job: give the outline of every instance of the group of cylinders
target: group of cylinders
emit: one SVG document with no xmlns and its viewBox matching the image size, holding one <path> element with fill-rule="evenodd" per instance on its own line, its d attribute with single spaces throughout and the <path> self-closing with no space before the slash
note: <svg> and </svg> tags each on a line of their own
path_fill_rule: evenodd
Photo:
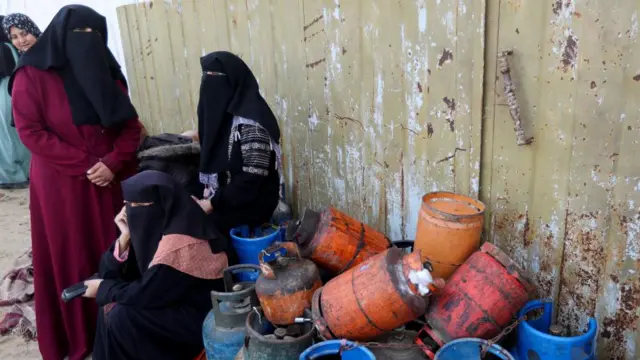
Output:
<svg viewBox="0 0 640 360">
<path fill-rule="evenodd" d="M 297 260 L 279 269 L 278 281 L 271 275 L 262 275 L 257 284 L 256 289 L 266 317 L 274 323 L 292 322 L 295 317 L 300 317 L 304 308 L 311 308 L 312 319 L 321 336 L 327 339 L 371 340 L 397 328 L 425 314 L 428 303 L 428 296 L 444 287 L 444 280 L 474 252 L 479 249 L 483 220 L 484 205 L 480 202 L 464 196 L 451 193 L 438 192 L 424 195 L 413 253 L 407 253 L 395 246 L 385 235 L 331 207 L 321 212 L 306 210 L 301 219 L 290 224 L 287 230 L 287 241 L 298 246 L 289 251 L 299 258 L 311 259 L 306 263 L 309 270 L 301 274 L 299 265 L 302 260 Z M 335 277 L 323 285 L 313 263 Z M 270 286 L 261 291 L 261 279 L 270 277 Z M 273 274 L 273 263 L 267 266 L 266 274 Z M 294 271 L 299 286 L 292 286 Z"/>
<path fill-rule="evenodd" d="M 485 206 L 479 201 L 462 195 L 445 192 L 434 192 L 423 196 L 412 253 L 407 253 L 383 234 L 331 207 L 319 212 L 306 210 L 301 220 L 290 223 L 286 233 L 287 241 L 273 245 L 260 254 L 260 275 L 254 287 L 261 308 L 248 317 L 247 329 L 259 328 L 259 320 L 262 315 L 272 324 L 280 327 L 271 335 L 261 336 L 259 331 L 249 331 L 253 353 L 256 359 L 271 351 L 270 345 L 286 344 L 294 354 L 316 333 L 325 340 L 344 339 L 361 342 L 372 341 L 424 315 L 426 322 L 415 342 L 423 345 L 422 338 L 429 337 L 438 348 L 462 338 L 488 339 L 496 335 L 511 322 L 514 315 L 529 299 L 533 288 L 522 272 L 504 252 L 488 242 L 480 246 Z M 294 342 L 285 329 L 295 323 L 307 324 L 305 336 Z M 333 278 L 323 284 L 320 269 Z M 423 347 L 425 354 L 433 359 L 436 352 L 431 353 Z M 429 296 L 435 293 L 439 295 L 429 302 Z"/>
</svg>

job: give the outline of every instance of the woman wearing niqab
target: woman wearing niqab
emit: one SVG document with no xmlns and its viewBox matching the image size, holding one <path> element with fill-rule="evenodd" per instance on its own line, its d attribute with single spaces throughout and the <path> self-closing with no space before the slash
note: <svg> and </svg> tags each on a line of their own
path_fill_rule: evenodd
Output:
<svg viewBox="0 0 640 360">
<path fill-rule="evenodd" d="M 222 273 L 228 264 L 224 248 L 227 240 L 210 225 L 201 209 L 184 187 L 168 174 L 150 169 L 134 176 L 122 183 L 126 205 L 116 219 L 123 234 L 104 255 L 100 267 L 100 279 L 87 281 L 86 297 L 94 297 L 101 308 L 98 317 L 98 326 L 93 356 L 95 360 L 126 360 L 143 359 L 166 360 L 192 359 L 202 351 L 202 324 L 211 306 L 210 291 L 223 291 Z"/>
<path fill-rule="evenodd" d="M 140 128 L 136 112 L 127 94 L 125 81 L 119 65 L 107 47 L 107 27 L 105 18 L 87 6 L 69 5 L 60 10 L 36 43 L 20 59 L 9 85 L 16 128 L 22 141 L 32 154 L 30 189 L 31 230 L 34 268 L 35 306 L 39 348 L 44 360 L 83 359 L 90 354 L 93 347 L 97 307 L 94 301 L 78 300 L 64 304 L 59 300 L 63 289 L 88 278 L 97 272 L 101 255 L 112 243 L 118 234 L 113 219 L 123 205 L 120 182 L 135 172 L 135 154 L 140 138 Z"/>
<path fill-rule="evenodd" d="M 0 189 L 11 189 L 24 188 L 28 186 L 30 159 L 30 153 L 20 140 L 16 130 L 12 125 L 13 121 L 12 116 L 11 99 L 8 93 L 8 85 L 10 77 L 16 65 L 18 58 L 18 52 L 12 44 L 9 38 L 7 28 L 3 28 L 6 30 L 0 30 Z M 5 17 L 0 15 L 0 25 L 4 23 Z"/>
<path fill-rule="evenodd" d="M 199 202 L 204 211 L 210 214 L 210 220 L 227 236 L 230 229 L 241 225 L 258 226 L 269 221 L 278 203 L 282 177 L 280 141 L 280 131 L 278 123 L 268 104 L 260 94 L 257 80 L 247 65 L 237 55 L 223 51 L 217 51 L 201 57 L 202 77 L 198 110 L 198 136 L 200 144 L 200 182 L 206 186 L 204 199 Z"/>
</svg>

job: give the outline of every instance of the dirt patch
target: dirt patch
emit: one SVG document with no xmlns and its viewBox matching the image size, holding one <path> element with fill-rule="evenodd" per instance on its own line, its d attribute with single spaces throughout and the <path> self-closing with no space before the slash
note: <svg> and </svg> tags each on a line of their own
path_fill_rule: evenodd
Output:
<svg viewBox="0 0 640 360">
<path fill-rule="evenodd" d="M 14 260 L 26 250 L 30 245 L 30 227 L 28 207 L 28 190 L 8 191 L 0 190 L 0 231 L 1 235 L 0 240 L 0 276 L 4 275 L 8 269 L 12 266 Z M 41 359 L 36 342 L 34 341 L 25 342 L 21 337 L 11 335 L 4 337 L 0 337 L 0 359 L 13 359 L 30 360 Z"/>
</svg>

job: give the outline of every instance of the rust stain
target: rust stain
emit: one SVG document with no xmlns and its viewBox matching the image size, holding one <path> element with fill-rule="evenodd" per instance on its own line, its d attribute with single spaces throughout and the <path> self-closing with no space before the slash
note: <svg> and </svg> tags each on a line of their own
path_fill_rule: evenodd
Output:
<svg viewBox="0 0 640 360">
<path fill-rule="evenodd" d="M 539 247 L 540 255 L 540 271 L 534 272 L 533 271 L 532 276 L 537 285 L 538 297 L 551 297 L 553 293 L 554 281 L 554 269 L 556 264 L 554 261 L 554 249 L 555 251 L 554 240 L 556 235 L 549 224 L 544 224 L 543 228 L 540 231 L 540 243 Z"/>
<path fill-rule="evenodd" d="M 314 68 L 318 65 L 326 61 L 326 58 L 322 58 L 322 59 L 316 61 L 308 64 L 306 64 L 306 68 Z"/>
<path fill-rule="evenodd" d="M 315 18 L 308 24 L 303 27 L 303 31 L 305 31 L 313 25 L 323 19 L 323 15 L 321 13 L 321 15 Z"/>
<path fill-rule="evenodd" d="M 443 101 L 446 105 L 448 109 L 447 114 L 445 119 L 449 125 L 451 132 L 455 132 L 455 119 L 456 103 L 454 98 L 449 99 L 449 98 L 444 96 Z"/>
<path fill-rule="evenodd" d="M 574 13 L 573 11 L 573 15 L 578 19 L 581 19 L 582 17 L 582 13 L 581 13 L 577 11 L 575 11 Z"/>
<path fill-rule="evenodd" d="M 564 72 L 566 72 L 570 69 L 575 68 L 578 48 L 578 38 L 572 35 L 568 35 L 563 53 L 561 62 L 562 62 Z"/>
<path fill-rule="evenodd" d="M 558 17 L 563 8 L 563 4 L 562 0 L 556 0 L 552 5 L 552 12 Z"/>
<path fill-rule="evenodd" d="M 438 61 L 438 67 L 442 67 L 445 63 L 452 62 L 453 60 L 453 55 L 451 51 L 445 48 L 439 60 Z"/>
<path fill-rule="evenodd" d="M 634 81 L 639 82 L 640 82 L 640 74 L 638 74 L 634 76 L 633 79 Z"/>
<path fill-rule="evenodd" d="M 427 126 L 427 134 L 428 138 L 431 138 L 433 136 L 434 130 L 432 123 L 428 123 Z"/>
<path fill-rule="evenodd" d="M 232 24 L 234 29 L 237 29 L 237 20 L 234 16 L 234 18 L 232 18 Z"/>
<path fill-rule="evenodd" d="M 601 323 L 600 337 L 602 341 L 601 346 L 605 349 L 599 349 L 600 353 L 607 354 L 612 359 L 627 359 L 627 338 L 626 333 L 636 332 L 638 329 L 637 325 L 640 318 L 637 309 L 640 302 L 640 281 L 633 279 L 624 284 L 620 284 L 618 276 L 612 275 L 611 280 L 618 285 L 620 290 L 618 296 L 619 306 L 615 314 L 604 318 Z"/>
<path fill-rule="evenodd" d="M 424 92 L 423 91 L 423 89 L 421 84 L 418 80 L 417 84 L 417 88 L 420 93 Z"/>
<path fill-rule="evenodd" d="M 560 305 L 558 312 L 558 321 L 576 332 L 583 316 L 594 316 L 597 300 L 597 296 L 600 285 L 599 281 L 606 259 L 602 229 L 598 225 L 602 221 L 600 212 L 590 212 L 575 214 L 568 211 L 565 224 L 566 228 L 563 261 L 564 267 L 561 273 L 561 290 L 559 299 Z"/>
</svg>

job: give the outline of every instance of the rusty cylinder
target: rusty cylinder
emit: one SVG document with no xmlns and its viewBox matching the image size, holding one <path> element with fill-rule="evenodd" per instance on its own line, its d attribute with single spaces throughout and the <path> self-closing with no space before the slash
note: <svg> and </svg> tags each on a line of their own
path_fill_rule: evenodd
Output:
<svg viewBox="0 0 640 360">
<path fill-rule="evenodd" d="M 522 271 L 507 255 L 491 243 L 484 243 L 479 251 L 475 252 L 450 278 L 445 286 L 430 305 L 425 316 L 427 324 L 421 329 L 428 334 L 431 339 L 441 346 L 450 341 L 461 338 L 479 338 L 487 340 L 499 334 L 506 326 L 510 324 L 518 312 L 526 303 L 534 288 Z"/>
<path fill-rule="evenodd" d="M 303 316 L 304 310 L 310 308 L 312 297 L 315 291 L 322 286 L 319 270 L 312 261 L 301 258 L 296 244 L 291 242 L 286 242 L 275 244 L 264 250 L 259 256 L 261 273 L 255 285 L 256 293 L 266 318 L 273 324 L 282 326 L 294 324 L 296 318 Z"/>
<path fill-rule="evenodd" d="M 430 261 L 433 267 L 433 276 L 447 279 L 469 256 L 479 249 L 483 226 L 485 205 L 481 202 L 466 196 L 448 192 L 434 192 L 424 195 L 418 221 L 414 249 L 421 250 L 422 261 Z"/>
<path fill-rule="evenodd" d="M 310 259 L 333 275 L 339 274 L 384 251 L 392 245 L 389 239 L 383 234 L 363 223 L 331 207 L 329 207 L 320 213 L 307 209 L 299 221 L 291 223 L 287 229 L 287 240 L 296 242 L 300 246 L 301 254 Z"/>
<path fill-rule="evenodd" d="M 312 317 L 321 335 L 328 339 L 347 339 L 357 341 L 371 340 L 419 317 L 426 311 L 426 296 L 432 293 L 436 287 L 431 279 L 429 271 L 421 264 L 419 251 L 404 255 L 401 249 L 393 247 L 371 258 L 333 279 L 315 293 L 312 302 Z M 444 286 L 442 278 L 434 282 L 440 287 Z"/>
</svg>

